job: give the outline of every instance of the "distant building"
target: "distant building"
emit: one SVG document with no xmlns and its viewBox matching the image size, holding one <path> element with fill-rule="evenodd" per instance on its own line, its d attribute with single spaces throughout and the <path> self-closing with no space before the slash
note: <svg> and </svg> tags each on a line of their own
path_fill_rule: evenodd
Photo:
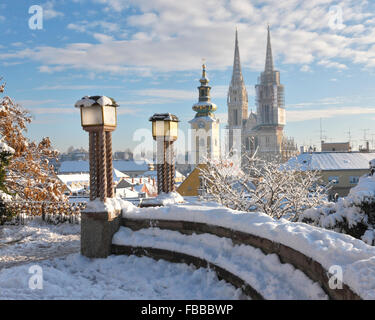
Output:
<svg viewBox="0 0 375 320">
<path fill-rule="evenodd" d="M 70 148 L 69 148 L 68 152 L 60 154 L 59 159 L 60 162 L 65 161 L 69 161 L 88 160 L 89 158 L 89 152 L 82 148 L 78 149 L 73 149 L 72 147 Z"/>
<path fill-rule="evenodd" d="M 188 176 L 179 186 L 176 191 L 181 195 L 184 196 L 196 196 L 200 195 L 200 190 L 202 190 L 201 180 L 200 173 L 200 169 L 201 169 L 205 168 L 206 164 L 198 164 L 194 169 Z"/>
<path fill-rule="evenodd" d="M 258 148 L 258 155 L 263 158 L 270 159 L 277 157 L 281 158 L 285 160 L 297 154 L 298 150 L 293 139 L 285 137 L 283 130 L 286 124 L 286 120 L 284 100 L 284 87 L 280 82 L 280 72 L 274 69 L 270 34 L 270 30 L 268 27 L 267 49 L 265 67 L 264 72 L 261 73 L 258 83 L 255 87 L 256 91 L 256 101 L 257 109 L 256 113 L 252 112 L 248 115 L 248 96 L 241 69 L 237 30 L 236 33 L 233 72 L 227 98 L 228 110 L 229 151 L 241 148 L 240 152 L 253 154 Z M 237 146 L 239 142 L 242 146 Z"/>
<path fill-rule="evenodd" d="M 141 176 L 146 172 L 154 169 L 153 162 L 146 160 L 113 160 L 113 167 L 122 173 L 127 175 L 131 177 Z M 89 173 L 89 161 L 79 160 L 77 161 L 65 161 L 61 162 L 58 172 L 60 174 L 83 173 Z"/>
<path fill-rule="evenodd" d="M 326 143 L 328 142 L 321 141 L 321 151 L 324 152 L 349 152 L 351 151 L 351 147 L 349 142 L 340 142 Z"/>
<path fill-rule="evenodd" d="M 127 151 L 120 151 L 114 152 L 113 157 L 114 160 L 133 160 L 133 153 L 129 150 L 125 150 Z"/>
<path fill-rule="evenodd" d="M 360 177 L 369 173 L 369 162 L 375 158 L 375 153 L 347 152 L 338 152 L 321 152 L 303 153 L 294 158 L 291 158 L 287 163 L 292 167 L 298 167 L 302 170 L 320 170 L 322 177 L 322 183 L 326 184 L 329 182 L 333 182 L 333 187 L 330 192 L 330 196 L 332 197 L 336 194 L 341 197 L 348 195 L 350 189 L 358 183 Z"/>
</svg>

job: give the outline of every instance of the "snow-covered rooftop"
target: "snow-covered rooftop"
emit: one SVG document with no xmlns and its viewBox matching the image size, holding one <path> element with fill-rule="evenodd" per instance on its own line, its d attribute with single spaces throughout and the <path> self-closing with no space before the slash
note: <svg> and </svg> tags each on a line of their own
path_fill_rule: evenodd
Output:
<svg viewBox="0 0 375 320">
<path fill-rule="evenodd" d="M 292 168 L 296 168 L 300 166 L 302 170 L 358 170 L 363 169 L 361 170 L 369 169 L 369 162 L 375 158 L 375 153 L 346 152 L 318 152 L 314 153 L 302 153 L 296 157 L 292 158 L 288 161 L 287 165 Z"/>
<path fill-rule="evenodd" d="M 114 100 L 113 99 L 106 96 L 85 96 L 80 100 L 75 103 L 75 107 L 77 108 L 82 107 L 88 107 L 100 105 L 101 106 L 118 106 Z"/>
<path fill-rule="evenodd" d="M 113 167 L 117 170 L 115 171 L 116 175 L 119 171 L 123 172 L 142 171 L 149 171 L 149 165 L 150 161 L 146 160 L 135 160 L 137 161 L 129 160 L 113 160 Z M 61 162 L 61 165 L 59 169 L 59 174 L 70 173 L 85 173 L 89 172 L 89 162 L 84 160 L 74 160 L 72 161 L 65 161 Z"/>
</svg>

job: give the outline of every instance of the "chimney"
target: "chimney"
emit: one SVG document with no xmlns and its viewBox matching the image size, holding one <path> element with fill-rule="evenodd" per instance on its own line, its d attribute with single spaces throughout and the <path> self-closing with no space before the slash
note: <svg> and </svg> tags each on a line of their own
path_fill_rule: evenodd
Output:
<svg viewBox="0 0 375 320">
<path fill-rule="evenodd" d="M 134 177 L 132 177 L 132 184 L 134 184 Z"/>
<path fill-rule="evenodd" d="M 142 178 L 140 178 L 139 181 L 140 184 L 142 184 Z"/>
</svg>

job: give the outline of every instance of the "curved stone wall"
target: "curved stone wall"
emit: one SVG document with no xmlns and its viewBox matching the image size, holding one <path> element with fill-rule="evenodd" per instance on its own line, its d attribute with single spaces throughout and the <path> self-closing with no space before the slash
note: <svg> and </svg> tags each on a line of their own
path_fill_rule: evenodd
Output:
<svg viewBox="0 0 375 320">
<path fill-rule="evenodd" d="M 177 231 L 183 234 L 190 235 L 194 233 L 199 234 L 208 233 L 220 237 L 230 238 L 234 244 L 243 244 L 252 246 L 261 250 L 266 254 L 277 254 L 282 263 L 289 263 L 307 275 L 312 280 L 319 283 L 322 288 L 331 299 L 338 300 L 360 300 L 361 298 L 355 293 L 344 283 L 342 289 L 331 289 L 328 284 L 329 283 L 328 272 L 321 264 L 311 258 L 296 250 L 280 243 L 274 242 L 268 239 L 223 227 L 196 222 L 153 219 L 134 219 L 122 218 L 121 224 L 126 227 L 135 231 L 146 228 L 155 227 L 173 231 Z M 183 262 L 192 263 L 199 267 L 210 266 L 217 272 L 220 277 L 238 287 L 249 286 L 243 291 L 254 299 L 261 299 L 263 297 L 241 279 L 217 266 L 212 265 L 210 262 L 180 253 L 150 248 L 136 248 L 132 247 L 120 248 L 125 246 L 120 246 L 112 245 L 112 252 L 115 254 L 125 253 L 126 254 L 147 255 L 157 259 L 164 259 L 173 262 Z"/>
</svg>

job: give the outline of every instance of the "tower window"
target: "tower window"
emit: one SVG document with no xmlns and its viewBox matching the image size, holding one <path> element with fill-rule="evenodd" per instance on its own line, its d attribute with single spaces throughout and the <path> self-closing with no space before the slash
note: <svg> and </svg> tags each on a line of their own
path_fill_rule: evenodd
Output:
<svg viewBox="0 0 375 320">
<path fill-rule="evenodd" d="M 207 153 L 210 154 L 211 152 L 211 138 L 209 135 L 207 138 Z"/>
</svg>

